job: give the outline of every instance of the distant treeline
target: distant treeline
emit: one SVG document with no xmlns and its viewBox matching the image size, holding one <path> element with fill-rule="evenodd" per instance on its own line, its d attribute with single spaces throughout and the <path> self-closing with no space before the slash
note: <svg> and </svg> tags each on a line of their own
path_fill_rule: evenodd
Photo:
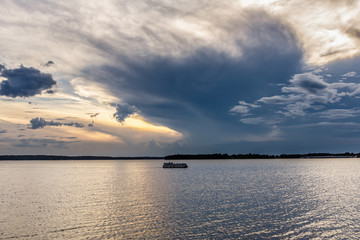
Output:
<svg viewBox="0 0 360 240">
<path fill-rule="evenodd" d="M 163 159 L 163 157 L 119 157 L 99 156 L 69 156 L 49 155 L 0 155 L 0 161 L 3 160 L 125 160 L 146 159 Z"/>
<path fill-rule="evenodd" d="M 216 153 L 214 154 L 182 154 L 170 155 L 163 157 L 121 157 L 99 156 L 72 156 L 50 155 L 0 155 L 0 161 L 3 160 L 120 160 L 155 159 L 175 160 L 178 159 L 280 159 L 313 158 L 349 158 L 360 157 L 360 153 L 351 153 L 348 152 L 344 153 L 318 153 L 296 154 L 283 154 L 279 155 L 257 154 L 232 154 L 232 155 Z"/>
<path fill-rule="evenodd" d="M 166 160 L 187 159 L 284 159 L 295 158 L 293 159 L 300 158 L 350 158 L 360 156 L 360 153 L 356 154 L 347 152 L 345 153 L 318 153 L 296 154 L 283 154 L 279 155 L 257 154 L 231 154 L 233 155 L 214 153 L 216 154 L 180 154 L 164 156 Z"/>
</svg>

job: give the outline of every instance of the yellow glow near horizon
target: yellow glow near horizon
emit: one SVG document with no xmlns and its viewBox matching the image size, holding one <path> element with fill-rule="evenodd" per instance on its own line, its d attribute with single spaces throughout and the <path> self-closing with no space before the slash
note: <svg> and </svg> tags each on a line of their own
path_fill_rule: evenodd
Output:
<svg viewBox="0 0 360 240">
<path fill-rule="evenodd" d="M 148 131 L 160 133 L 164 134 L 168 134 L 174 137 L 178 137 L 181 138 L 182 136 L 182 134 L 176 131 L 164 126 L 154 125 L 150 123 L 145 120 L 138 117 L 130 117 L 125 120 L 125 124 L 127 127 L 134 128 L 144 131 Z"/>
<path fill-rule="evenodd" d="M 23 133 L 28 137 L 45 138 L 48 136 L 55 136 L 63 138 L 63 141 L 73 141 L 72 139 L 67 140 L 67 137 L 76 137 L 76 141 L 89 142 L 103 142 L 119 144 L 124 144 L 128 141 L 136 143 L 137 142 L 154 140 L 162 142 L 170 142 L 178 140 L 182 138 L 182 134 L 165 126 L 150 123 L 139 115 L 135 115 L 125 120 L 123 124 L 117 122 L 113 115 L 116 109 L 110 105 L 98 104 L 92 105 L 92 102 L 85 101 L 72 104 L 66 101 L 58 100 L 53 96 L 54 98 L 48 99 L 42 96 L 42 99 L 34 98 L 30 100 L 18 99 L 6 103 L 0 111 L 2 112 L 0 120 L 7 122 L 9 131 L 6 135 L 15 137 L 18 133 L 18 128 L 28 128 L 30 125 L 30 120 L 36 117 L 40 117 L 48 121 L 54 121 L 62 123 L 78 122 L 84 124 L 84 128 L 76 128 L 72 126 L 46 126 L 43 128 L 34 130 L 30 129 Z M 93 118 L 90 117 L 91 113 L 101 113 Z M 88 127 L 89 123 L 93 123 L 94 127 Z M 57 104 L 57 108 L 52 108 L 53 104 Z M 30 105 L 29 101 L 34 101 Z M 127 139 L 125 142 L 123 138 Z"/>
<path fill-rule="evenodd" d="M 77 136 L 77 140 L 85 141 L 102 142 L 124 143 L 124 141 L 118 137 L 113 135 L 97 131 L 90 131 L 87 129 L 80 128 L 66 127 L 67 126 L 63 127 L 63 128 L 67 135 L 75 135 Z"/>
</svg>

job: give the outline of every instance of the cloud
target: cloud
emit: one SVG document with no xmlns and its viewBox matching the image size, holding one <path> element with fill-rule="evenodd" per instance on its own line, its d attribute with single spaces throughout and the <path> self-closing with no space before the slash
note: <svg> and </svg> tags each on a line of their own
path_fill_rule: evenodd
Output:
<svg viewBox="0 0 360 240">
<path fill-rule="evenodd" d="M 43 73 L 36 69 L 32 67 L 28 68 L 22 65 L 18 68 L 14 69 L 6 69 L 4 65 L 0 65 L 0 76 L 6 79 L 0 83 L 0 95 L 11 97 L 28 97 L 33 96 L 39 94 L 44 90 L 53 91 L 49 89 L 57 84 L 56 83 L 51 74 Z"/>
<path fill-rule="evenodd" d="M 73 126 L 77 128 L 83 128 L 84 126 L 84 124 L 82 123 L 72 122 L 70 123 L 63 123 L 64 126 Z"/>
<path fill-rule="evenodd" d="M 240 119 L 241 122 L 245 124 L 257 124 L 264 123 L 264 122 L 263 118 L 259 117 L 255 118 L 244 118 Z"/>
<path fill-rule="evenodd" d="M 357 18 L 360 12 L 359 1 L 334 1 L 332 0 L 315 2 L 310 0 L 303 0 L 305 1 L 278 2 L 275 5 L 273 1 L 261 1 L 264 3 L 261 7 L 269 9 L 269 11 L 284 19 L 293 26 L 297 36 L 300 40 L 304 49 L 307 63 L 318 65 L 322 65 L 333 61 L 353 57 L 359 54 L 360 50 L 359 45 L 359 22 Z"/>
<path fill-rule="evenodd" d="M 241 58 L 235 58 L 208 48 L 198 49 L 184 59 L 157 56 L 145 57 L 139 60 L 134 60 L 124 57 L 120 58 L 126 67 L 105 65 L 98 69 L 91 69 L 90 73 L 105 85 L 116 96 L 121 96 L 126 103 L 140 110 L 142 114 L 155 120 L 166 119 L 177 121 L 186 117 L 204 115 L 213 118 L 223 118 L 228 112 L 230 107 L 237 103 L 240 95 L 250 99 L 261 95 L 268 90 L 263 86 L 270 82 L 284 83 L 301 64 L 301 54 L 292 41 L 289 40 L 288 31 L 282 27 L 277 28 L 272 24 L 270 19 L 264 17 L 263 21 L 269 20 L 270 23 L 262 22 L 260 23 L 263 36 L 258 36 L 257 42 L 263 41 L 264 45 L 254 46 L 247 48 L 243 46 L 237 46 L 242 50 L 243 54 Z M 279 41 L 284 43 L 284 49 L 292 48 L 294 52 L 288 51 L 283 51 L 276 46 Z M 272 38 L 265 37 L 266 32 L 272 32 Z M 259 67 L 263 70 L 256 71 Z"/>
<path fill-rule="evenodd" d="M 312 94 L 314 94 L 321 90 L 322 90 L 326 89 L 328 85 L 327 84 L 320 75 L 316 75 L 312 73 L 304 73 L 300 74 L 296 74 L 290 81 L 290 83 L 294 86 L 290 87 L 283 87 L 282 90 L 284 92 L 303 92 L 303 90 L 307 91 Z"/>
<path fill-rule="evenodd" d="M 246 38 L 232 28 L 224 28 L 225 34 L 224 41 L 235 45 L 235 49 L 242 54 L 231 54 L 221 49 L 216 49 L 210 46 L 201 46 L 194 49 L 190 46 L 185 46 L 184 36 L 179 36 L 179 49 L 188 47 L 194 50 L 181 56 L 169 54 L 164 56 L 164 51 L 128 56 L 105 43 L 99 47 L 105 51 L 108 47 L 112 49 L 112 54 L 116 56 L 116 61 L 96 67 L 92 66 L 83 70 L 84 78 L 94 82 L 101 83 L 103 88 L 113 96 L 117 96 L 123 105 L 112 104 L 116 109 L 114 116 L 120 123 L 133 114 L 139 114 L 150 123 L 162 125 L 182 133 L 186 140 L 198 145 L 219 141 L 219 139 L 234 139 L 253 129 L 244 126 L 228 111 L 234 108 L 232 114 L 258 109 L 255 103 L 249 103 L 267 94 L 272 94 L 276 84 L 285 84 L 291 76 L 302 67 L 302 52 L 291 30 L 284 25 L 262 11 L 247 13 L 250 19 L 237 18 L 233 16 L 223 20 L 224 26 L 228 24 L 236 28 L 245 22 L 249 25 L 242 26 L 239 32 L 246 32 Z M 262 134 L 269 131 L 267 126 L 253 130 L 257 133 Z"/>
<path fill-rule="evenodd" d="M 54 65 L 54 62 L 50 60 L 44 65 L 47 67 L 51 67 L 49 66 Z"/>
<path fill-rule="evenodd" d="M 252 28 L 252 22 L 258 22 L 270 15 L 279 22 L 290 26 L 296 37 L 301 43 L 306 55 L 310 62 L 321 63 L 336 59 L 352 56 L 359 53 L 358 38 L 359 26 L 358 22 L 359 9 L 357 1 L 322 1 L 314 2 L 309 0 L 299 1 L 228 1 L 210 0 L 205 2 L 201 1 L 182 1 L 174 4 L 164 0 L 156 1 L 139 1 L 128 3 L 124 6 L 113 0 L 107 0 L 102 3 L 83 4 L 81 0 L 75 0 L 71 2 L 58 2 L 44 3 L 40 1 L 25 2 L 21 1 L 3 3 L 3 9 L 12 9 L 12 11 L 2 10 L 0 20 L 6 23 L 5 32 L 8 36 L 2 40 L 6 56 L 17 56 L 13 51 L 14 47 L 23 46 L 25 53 L 37 59 L 46 54 L 49 59 L 57 55 L 56 63 L 64 65 L 68 68 L 74 67 L 78 68 L 96 61 L 106 62 L 109 58 L 105 53 L 111 53 L 119 49 L 127 55 L 143 53 L 145 55 L 157 53 L 161 55 L 186 55 L 201 47 L 210 47 L 232 55 L 242 54 L 236 45 L 240 40 L 244 43 L 255 44 L 257 40 L 256 35 L 262 35 L 261 31 L 248 33 L 247 28 Z M 18 37 L 29 31 L 35 34 L 22 38 Z M 70 55 L 64 50 L 74 46 Z M 332 56 L 325 56 L 328 52 L 333 52 Z M 272 33 L 265 32 L 270 39 Z M 9 27 L 13 31 L 6 31 Z M 31 24 L 27 19 L 32 19 Z M 35 10 L 38 14 L 34 15 Z"/>
<path fill-rule="evenodd" d="M 101 113 L 94 113 L 92 114 L 91 112 L 90 116 L 91 118 L 95 118 Z"/>
<path fill-rule="evenodd" d="M 79 137 L 60 137 L 60 139 L 77 139 Z"/>
<path fill-rule="evenodd" d="M 356 109 L 330 109 L 320 113 L 320 118 L 332 119 L 336 119 L 353 118 L 359 116 L 360 112 L 360 110 Z"/>
<path fill-rule="evenodd" d="M 306 116 L 306 109 L 316 109 L 324 105 L 339 102 L 344 97 L 352 94 L 359 87 L 351 83 L 338 83 L 340 82 L 330 83 L 326 82 L 325 75 L 321 75 L 321 72 L 314 70 L 316 71 L 294 74 L 290 80 L 288 86 L 283 86 L 280 90 L 284 93 L 281 95 L 276 95 L 268 97 L 263 97 L 254 102 L 258 104 L 256 106 L 260 107 L 260 104 L 275 105 L 285 105 L 284 109 L 277 112 L 287 116 Z M 250 109 L 248 108 L 246 113 L 249 115 Z"/>
<path fill-rule="evenodd" d="M 348 77 L 355 77 L 357 73 L 354 71 L 350 71 L 352 72 L 349 72 L 345 74 L 344 74 L 341 76 Z"/>
<path fill-rule="evenodd" d="M 257 108 L 261 106 L 259 105 L 247 103 L 244 101 L 239 101 L 237 106 L 235 106 L 229 110 L 231 111 L 229 112 L 235 113 L 239 113 L 243 115 L 248 115 L 248 112 L 249 114 L 251 108 Z"/>
<path fill-rule="evenodd" d="M 41 118 L 35 118 L 30 120 L 31 127 L 29 128 L 34 129 L 42 128 L 46 126 L 46 122 L 45 119 Z"/>
<path fill-rule="evenodd" d="M 77 128 L 83 128 L 84 126 L 84 124 L 75 122 L 65 123 L 60 122 L 56 121 L 46 121 L 45 119 L 37 117 L 30 120 L 30 125 L 28 128 L 32 129 L 36 129 L 43 128 L 46 126 L 73 126 Z"/>
<path fill-rule="evenodd" d="M 0 134 L 7 133 L 7 130 L 3 129 L 1 131 L 0 129 Z"/>
<path fill-rule="evenodd" d="M 65 141 L 53 139 L 45 138 L 27 138 L 25 139 L 20 139 L 15 143 L 12 144 L 12 146 L 24 148 L 40 148 L 52 146 L 56 148 L 66 148 L 68 144 L 71 144 L 79 141 Z"/>
<path fill-rule="evenodd" d="M 175 4 L 166 0 L 152 1 L 131 1 L 124 6 L 113 0 L 84 4 L 81 0 L 52 2 L 30 1 L 5 1 L 0 11 L 0 21 L 6 23 L 0 30 L 5 37 L 0 39 L 0 49 L 3 57 L 13 69 L 19 61 L 31 67 L 50 59 L 55 61 L 56 65 L 49 63 L 54 73 L 65 96 L 82 100 L 94 104 L 84 111 L 101 111 L 104 115 L 99 121 L 112 114 L 107 113 L 109 103 L 124 103 L 119 107 L 114 104 L 114 118 L 121 122 L 133 114 L 141 114 L 146 121 L 169 127 L 182 133 L 185 139 L 191 141 L 188 145 L 206 146 L 213 143 L 237 141 L 244 142 L 248 139 L 277 139 L 268 137 L 272 130 L 266 120 L 281 116 L 284 125 L 291 123 L 295 125 L 301 121 L 313 121 L 315 117 L 322 118 L 332 116 L 324 112 L 330 109 L 354 108 L 360 89 L 356 81 L 348 82 L 351 76 L 343 73 L 358 72 L 356 68 L 341 72 L 343 83 L 319 72 L 307 72 L 314 67 L 305 64 L 321 64 L 359 54 L 359 6 L 357 1 L 272 1 L 179 1 Z M 68 106 L 48 95 L 49 105 L 64 108 Z M 65 121 L 44 121 L 45 126 L 65 126 Z M 351 113 L 331 112 L 337 116 L 351 116 Z M 51 88 L 40 91 L 52 93 Z M 38 98 L 32 101 L 39 104 Z"/>
<path fill-rule="evenodd" d="M 253 125 L 260 124 L 274 125 L 279 123 L 282 122 L 278 119 L 266 119 L 262 117 L 255 117 L 253 118 L 244 118 L 240 119 L 240 123 L 241 122 L 245 124 L 249 124 Z"/>
<path fill-rule="evenodd" d="M 75 94 L 77 94 L 80 98 L 87 99 L 91 99 L 103 104 L 108 104 L 112 102 L 119 100 L 104 88 L 103 85 L 99 80 L 99 82 L 88 80 L 87 78 L 79 77 L 75 77 L 77 78 L 73 78 L 70 82 L 72 86 L 72 88 Z"/>
<path fill-rule="evenodd" d="M 139 111 L 133 106 L 131 106 L 125 103 L 120 103 L 122 104 L 112 104 L 112 106 L 116 107 L 116 111 L 113 115 L 118 122 L 123 123 L 125 120 L 127 118 Z"/>
<path fill-rule="evenodd" d="M 301 100 L 303 98 L 299 95 L 291 94 L 287 95 L 277 95 L 269 97 L 263 97 L 256 102 L 258 102 L 268 104 L 285 104 L 290 103 Z"/>
<path fill-rule="evenodd" d="M 324 108 L 326 105 L 338 103 L 343 100 L 350 97 L 356 97 L 360 92 L 360 84 L 353 82 L 343 82 L 340 80 L 329 80 L 334 77 L 330 74 L 323 73 L 315 70 L 315 71 L 296 74 L 289 80 L 289 85 L 281 88 L 283 95 L 276 95 L 269 97 L 263 97 L 256 101 L 256 103 L 261 103 L 269 105 L 285 105 L 284 110 L 277 111 L 287 116 L 306 116 L 306 110 L 310 109 L 315 110 Z"/>
</svg>

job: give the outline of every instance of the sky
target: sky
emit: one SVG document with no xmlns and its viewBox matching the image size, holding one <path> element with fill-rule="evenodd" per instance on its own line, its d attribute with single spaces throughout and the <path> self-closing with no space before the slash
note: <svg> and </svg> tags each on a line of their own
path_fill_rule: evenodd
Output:
<svg viewBox="0 0 360 240">
<path fill-rule="evenodd" d="M 259 153 L 266 154 L 328 152 L 360 152 L 360 8 L 360 2 L 356 0 L 260 0 L 256 1 L 248 0 L 182 0 L 178 1 L 160 0 L 138 0 L 134 1 L 112 0 L 95 1 L 81 0 L 1 0 L 0 16 L 0 154 L 106 155 L 111 156 L 160 156 L 183 153 Z"/>
</svg>

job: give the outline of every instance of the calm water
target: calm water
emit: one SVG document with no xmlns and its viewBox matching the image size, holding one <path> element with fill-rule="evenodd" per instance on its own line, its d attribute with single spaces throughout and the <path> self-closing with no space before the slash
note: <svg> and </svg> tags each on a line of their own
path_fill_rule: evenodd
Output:
<svg viewBox="0 0 360 240">
<path fill-rule="evenodd" d="M 308 160 L 256 160 L 186 161 L 189 165 L 189 169 L 163 169 L 161 160 L 135 161 L 0 161 L 0 239 L 240 239 L 351 239 L 360 238 L 360 159 L 312 159 Z"/>
</svg>

